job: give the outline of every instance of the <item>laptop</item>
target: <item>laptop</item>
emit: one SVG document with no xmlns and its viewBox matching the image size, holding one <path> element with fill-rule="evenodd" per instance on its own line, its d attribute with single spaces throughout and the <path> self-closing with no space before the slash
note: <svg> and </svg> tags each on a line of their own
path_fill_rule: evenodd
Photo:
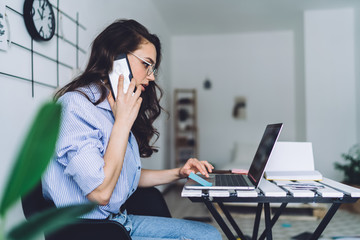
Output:
<svg viewBox="0 0 360 240">
<path fill-rule="evenodd" d="M 185 185 L 185 189 L 198 189 L 221 190 L 252 190 L 257 188 L 263 176 L 266 165 L 271 154 L 273 148 L 279 136 L 282 129 L 283 123 L 279 123 L 275 124 L 271 124 L 267 125 L 249 170 L 247 175 L 233 174 L 209 174 L 209 178 L 203 178 L 212 183 L 212 186 L 204 186 L 198 183 L 191 179 L 189 179 Z"/>
</svg>

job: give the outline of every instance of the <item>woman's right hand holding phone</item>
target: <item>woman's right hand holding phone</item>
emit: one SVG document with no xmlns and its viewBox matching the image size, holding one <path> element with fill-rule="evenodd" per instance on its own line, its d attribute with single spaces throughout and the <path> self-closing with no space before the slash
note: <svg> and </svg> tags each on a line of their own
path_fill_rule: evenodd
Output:
<svg viewBox="0 0 360 240">
<path fill-rule="evenodd" d="M 140 97 L 141 91 L 139 87 L 134 93 L 135 83 L 133 79 L 129 86 L 127 93 L 123 93 L 124 77 L 120 74 L 117 95 L 115 101 L 111 93 L 109 94 L 107 98 L 110 104 L 115 120 L 105 154 L 104 155 L 104 163 L 105 161 L 104 170 L 105 178 L 103 182 L 87 196 L 89 200 L 98 202 L 100 205 L 104 205 L 108 204 L 121 173 L 128 142 L 129 134 L 133 124 L 136 119 L 143 99 Z"/>
<path fill-rule="evenodd" d="M 117 94 L 115 101 L 111 93 L 107 97 L 111 107 L 113 114 L 115 118 L 115 124 L 119 124 L 124 127 L 126 126 L 130 130 L 137 117 L 142 102 L 141 93 L 141 89 L 138 87 L 134 93 L 135 86 L 135 82 L 132 78 L 129 87 L 126 93 L 123 92 L 124 80 L 124 75 L 119 75 L 119 81 L 118 85 Z"/>
</svg>

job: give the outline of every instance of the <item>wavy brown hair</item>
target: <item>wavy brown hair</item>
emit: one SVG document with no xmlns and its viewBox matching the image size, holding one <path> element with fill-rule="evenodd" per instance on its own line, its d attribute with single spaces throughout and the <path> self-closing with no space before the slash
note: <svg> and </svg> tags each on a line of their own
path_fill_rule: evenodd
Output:
<svg viewBox="0 0 360 240">
<path fill-rule="evenodd" d="M 77 91 L 83 94 L 90 100 L 87 95 L 78 89 L 93 83 L 97 85 L 101 92 L 101 97 L 93 105 L 97 105 L 106 99 L 108 93 L 108 89 L 102 82 L 109 83 L 108 74 L 112 69 L 114 59 L 121 53 L 128 53 L 137 50 L 142 43 L 149 42 L 155 46 L 157 54 L 155 68 L 159 67 L 161 60 L 161 44 L 159 39 L 156 35 L 152 34 L 141 24 L 134 20 L 121 19 L 114 22 L 110 25 L 97 36 L 93 42 L 89 61 L 84 72 L 68 84 L 55 93 L 54 99 L 56 100 L 67 92 L 73 91 Z M 132 131 L 137 140 L 141 157 L 150 157 L 153 153 L 159 150 L 150 144 L 151 139 L 156 135 L 155 141 L 159 138 L 159 133 L 153 125 L 154 122 L 161 113 L 162 109 L 159 103 L 163 93 L 159 86 L 154 81 L 150 81 L 145 92 L 140 93 L 143 100 L 137 118 L 132 127 Z"/>
</svg>

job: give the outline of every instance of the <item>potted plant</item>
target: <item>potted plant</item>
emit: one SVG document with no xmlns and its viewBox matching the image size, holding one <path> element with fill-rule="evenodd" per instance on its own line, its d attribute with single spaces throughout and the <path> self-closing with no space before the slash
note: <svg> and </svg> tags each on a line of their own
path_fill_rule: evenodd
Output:
<svg viewBox="0 0 360 240">
<path fill-rule="evenodd" d="M 70 223 L 76 221 L 77 217 L 85 214 L 93 209 L 95 205 L 91 204 L 72 206 L 62 208 L 52 209 L 39 213 L 9 230 L 8 232 L 5 232 L 6 215 L 8 211 L 21 197 L 25 195 L 40 181 L 41 177 L 54 153 L 55 146 L 59 131 L 60 121 L 61 106 L 53 102 L 47 102 L 41 107 L 20 150 L 18 155 L 14 162 L 13 168 L 4 189 L 4 193 L 0 202 L 0 240 L 30 239 L 34 239 L 43 233 L 44 231 L 49 232 L 54 231 Z"/>
<path fill-rule="evenodd" d="M 338 170 L 342 171 L 344 174 L 344 178 L 343 182 L 348 185 L 350 185 L 354 187 L 360 188 L 360 144 L 356 144 L 350 148 L 348 152 L 341 155 L 345 162 L 343 163 L 336 162 L 334 166 Z M 345 207 L 352 212 L 355 212 L 360 213 L 360 201 L 355 202 L 357 203 L 351 204 L 345 204 L 348 205 L 343 207 Z"/>
</svg>

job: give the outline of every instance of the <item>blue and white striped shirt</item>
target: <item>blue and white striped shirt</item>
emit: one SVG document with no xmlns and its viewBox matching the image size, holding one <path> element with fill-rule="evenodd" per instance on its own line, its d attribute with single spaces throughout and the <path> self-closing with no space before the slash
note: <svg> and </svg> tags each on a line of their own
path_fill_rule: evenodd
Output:
<svg viewBox="0 0 360 240">
<path fill-rule="evenodd" d="M 90 98 L 91 102 L 84 96 L 78 92 L 69 92 L 60 97 L 59 102 L 63 105 L 61 127 L 56 149 L 56 153 L 48 168 L 42 179 L 43 194 L 46 199 L 51 199 L 57 207 L 85 203 L 89 201 L 86 196 L 100 185 L 104 179 L 104 161 L 103 157 L 106 151 L 112 129 L 114 122 L 114 118 L 109 103 L 107 99 L 95 106 L 92 102 L 96 102 L 100 97 L 100 91 L 96 85 L 91 85 L 80 89 Z M 121 173 L 109 202 L 106 206 L 99 206 L 93 211 L 83 216 L 84 218 L 99 219 L 106 219 L 111 213 L 118 214 L 121 206 L 131 195 L 136 189 L 139 182 L 141 171 L 141 164 L 140 160 L 139 149 L 134 135 L 130 133 L 129 137 L 123 165 Z"/>
</svg>

